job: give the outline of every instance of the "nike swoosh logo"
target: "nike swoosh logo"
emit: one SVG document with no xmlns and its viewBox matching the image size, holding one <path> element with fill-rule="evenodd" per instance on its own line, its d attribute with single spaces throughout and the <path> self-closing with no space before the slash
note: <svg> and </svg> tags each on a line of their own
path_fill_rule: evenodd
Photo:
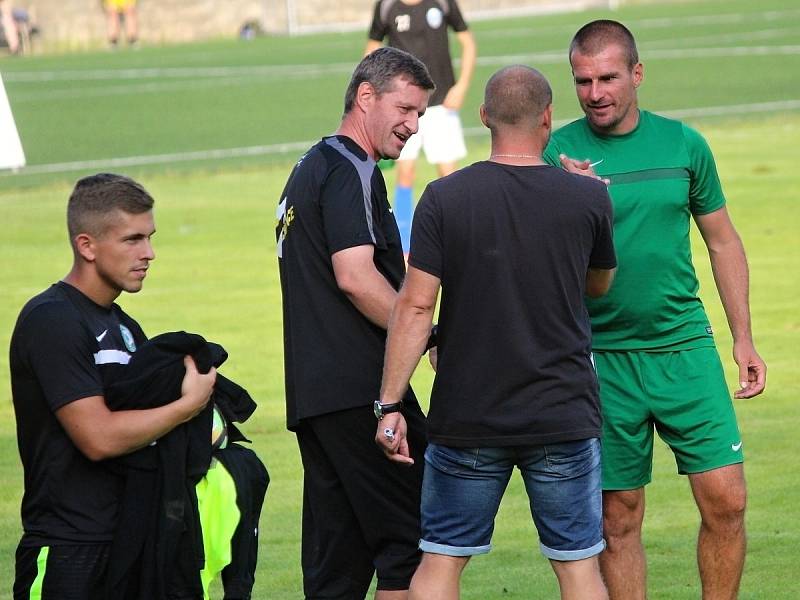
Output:
<svg viewBox="0 0 800 600">
<path fill-rule="evenodd" d="M 736 444 L 731 444 L 731 450 L 735 452 L 739 451 L 741 448 L 743 444 L 740 440 L 740 442 Z"/>
<path fill-rule="evenodd" d="M 96 336 L 96 340 L 99 342 L 101 342 L 107 334 L 108 330 L 104 330 L 100 335 Z"/>
</svg>

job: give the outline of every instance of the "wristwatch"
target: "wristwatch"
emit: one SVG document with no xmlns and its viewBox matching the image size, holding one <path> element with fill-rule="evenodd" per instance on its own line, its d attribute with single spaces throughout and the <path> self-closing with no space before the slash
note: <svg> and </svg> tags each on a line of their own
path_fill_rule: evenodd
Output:
<svg viewBox="0 0 800 600">
<path fill-rule="evenodd" d="M 374 403 L 374 412 L 375 416 L 378 420 L 382 419 L 384 415 L 400 411 L 403 405 L 402 401 L 400 402 L 388 404 L 382 404 L 380 400 L 376 400 Z"/>
<path fill-rule="evenodd" d="M 431 331 L 425 347 L 425 352 L 438 345 L 438 324 L 434 324 L 431 329 Z"/>
</svg>

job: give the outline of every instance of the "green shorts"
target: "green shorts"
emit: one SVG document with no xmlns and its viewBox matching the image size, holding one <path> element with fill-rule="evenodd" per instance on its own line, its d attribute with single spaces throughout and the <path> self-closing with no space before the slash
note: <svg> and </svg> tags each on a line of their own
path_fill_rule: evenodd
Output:
<svg viewBox="0 0 800 600">
<path fill-rule="evenodd" d="M 594 352 L 594 359 L 600 384 L 603 418 L 602 443 L 602 474 L 604 490 L 619 490 L 636 489 L 650 482 L 652 477 L 653 437 L 654 428 L 674 453 L 679 473 L 686 474 L 702 472 L 743 461 L 742 443 L 730 394 L 726 386 L 723 370 L 716 348 L 707 347 L 669 352 Z"/>
</svg>

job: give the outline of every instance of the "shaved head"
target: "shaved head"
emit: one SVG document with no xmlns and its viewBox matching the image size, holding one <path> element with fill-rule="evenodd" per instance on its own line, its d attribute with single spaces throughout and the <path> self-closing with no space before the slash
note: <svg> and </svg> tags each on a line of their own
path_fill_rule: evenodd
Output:
<svg viewBox="0 0 800 600">
<path fill-rule="evenodd" d="M 485 88 L 484 105 L 487 127 L 493 132 L 507 126 L 534 125 L 539 122 L 545 110 L 552 103 L 552 90 L 546 78 L 537 70 L 524 65 L 512 65 L 496 72 L 488 81 Z"/>
<path fill-rule="evenodd" d="M 623 49 L 628 66 L 631 70 L 639 61 L 638 52 L 634 38 L 630 30 L 620 23 L 612 20 L 596 20 L 585 25 L 576 33 L 570 45 L 569 54 L 571 63 L 574 52 L 587 56 L 594 56 L 602 52 L 610 45 L 618 45 Z"/>
</svg>

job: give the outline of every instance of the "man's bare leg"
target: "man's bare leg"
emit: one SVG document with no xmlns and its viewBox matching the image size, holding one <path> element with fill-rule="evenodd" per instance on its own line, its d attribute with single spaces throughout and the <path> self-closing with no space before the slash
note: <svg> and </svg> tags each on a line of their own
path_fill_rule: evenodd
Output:
<svg viewBox="0 0 800 600">
<path fill-rule="evenodd" d="M 138 24 L 138 15 L 136 5 L 132 5 L 125 9 L 124 16 L 124 21 L 126 32 L 126 39 L 129 44 L 135 44 L 138 40 L 139 33 Z"/>
<path fill-rule="evenodd" d="M 116 46 L 118 42 L 120 34 L 120 16 L 118 11 L 112 7 L 106 9 L 107 32 L 107 36 L 109 43 L 112 47 Z"/>
<path fill-rule="evenodd" d="M 415 160 L 398 160 L 395 162 L 396 170 L 396 185 L 402 187 L 406 187 L 410 188 L 413 187 L 415 176 Z"/>
<path fill-rule="evenodd" d="M 701 524 L 698 537 L 697 556 L 704 600 L 734 600 L 737 596 L 745 559 L 746 543 L 745 528 L 746 488 L 742 464 L 736 464 L 689 476 L 690 484 L 701 515 Z"/>
<path fill-rule="evenodd" d="M 429 553 L 425 552 L 420 564 L 412 580 L 409 592 L 409 600 L 459 600 L 460 577 L 470 557 L 456 557 Z"/>
<path fill-rule="evenodd" d="M 453 162 L 449 162 L 447 163 L 439 163 L 436 165 L 439 176 L 443 177 L 452 173 L 457 169 L 457 163 Z"/>
<path fill-rule="evenodd" d="M 575 561 L 549 561 L 558 579 L 561 595 L 561 600 L 608 600 L 608 595 L 600 573 L 598 557 L 594 556 L 589 558 Z"/>
<path fill-rule="evenodd" d="M 608 546 L 599 558 L 600 568 L 608 590 L 609 597 L 613 600 L 644 600 L 646 596 L 646 560 L 641 538 L 642 525 L 645 511 L 645 496 L 644 487 L 633 490 L 603 491 L 604 536 Z"/>
</svg>

